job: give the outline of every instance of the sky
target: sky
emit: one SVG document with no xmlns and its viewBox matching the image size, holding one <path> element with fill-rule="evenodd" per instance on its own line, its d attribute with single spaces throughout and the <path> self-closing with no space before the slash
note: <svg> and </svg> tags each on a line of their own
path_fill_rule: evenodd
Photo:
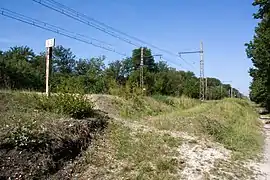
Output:
<svg viewBox="0 0 270 180">
<path fill-rule="evenodd" d="M 252 0 L 228 0 L 224 1 L 212 0 L 57 0 L 57 1 L 86 15 L 160 48 L 165 49 L 176 54 L 183 51 L 196 51 L 200 49 L 200 43 L 202 40 L 204 44 L 205 76 L 218 78 L 222 81 L 231 81 L 232 85 L 246 95 L 248 95 L 251 78 L 249 77 L 248 70 L 252 65 L 251 60 L 246 57 L 245 48 L 244 44 L 252 40 L 257 22 L 253 19 L 252 14 L 256 12 L 256 8 L 252 6 Z M 56 45 L 63 45 L 64 47 L 71 48 L 72 52 L 79 58 L 87 58 L 104 55 L 106 56 L 106 63 L 123 58 L 121 55 L 111 52 L 50 32 L 5 17 L 0 14 L 0 20 L 1 24 L 0 33 L 0 50 L 6 50 L 13 46 L 17 46 L 26 45 L 30 47 L 37 53 L 41 52 L 45 50 L 45 40 L 51 38 L 56 38 Z M 70 18 L 47 8 L 31 0 L 1 0 L 0 8 L 5 8 L 16 12 L 60 27 L 78 33 L 107 42 L 113 45 L 114 49 L 130 56 L 132 51 L 136 47 Z M 179 58 L 152 48 L 152 54 L 162 54 L 164 59 L 171 66 L 181 70 L 188 70 L 193 71 L 199 77 L 199 66 L 200 54 L 195 54 L 181 55 L 188 63 Z"/>
</svg>

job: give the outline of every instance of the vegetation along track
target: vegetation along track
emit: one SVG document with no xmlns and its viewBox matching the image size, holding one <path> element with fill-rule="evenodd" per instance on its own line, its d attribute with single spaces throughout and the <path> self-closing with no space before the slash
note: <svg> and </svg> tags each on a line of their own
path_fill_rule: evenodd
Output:
<svg viewBox="0 0 270 180">
<path fill-rule="evenodd" d="M 261 180 L 266 180 L 270 179 L 270 147 L 270 126 L 269 121 L 270 119 L 268 117 L 266 120 L 261 118 L 261 120 L 265 122 L 264 128 L 265 134 L 265 143 L 263 157 L 263 162 L 259 163 L 258 165 L 261 172 L 261 174 L 258 179 Z"/>
<path fill-rule="evenodd" d="M 253 179 L 257 177 L 257 173 L 249 163 L 250 159 L 255 159 L 260 152 L 262 144 L 261 124 L 257 119 L 257 114 L 249 102 L 244 100 L 228 99 L 204 103 L 194 100 L 186 98 L 154 97 L 156 98 L 143 97 L 131 99 L 125 99 L 117 97 L 105 95 L 92 95 L 88 97 L 96 102 L 96 108 L 106 111 L 114 120 L 113 127 L 109 127 L 106 140 L 102 141 L 103 146 L 99 146 L 99 152 L 94 152 L 94 157 L 98 157 L 98 159 L 104 159 L 109 156 L 112 161 L 96 165 L 92 164 L 80 177 L 84 179 L 94 178 L 99 179 L 113 179 L 117 178 L 124 179 L 216 179 Z M 108 170 L 105 174 L 104 168 Z M 119 164 L 115 168 L 115 164 Z M 111 165 L 114 169 L 110 169 Z"/>
<path fill-rule="evenodd" d="M 107 95 L 87 95 L 90 101 L 79 95 L 64 94 L 58 95 L 53 95 L 51 100 L 41 95 L 36 95 L 17 93 L 1 93 L 0 107 L 1 113 L 1 173 L 2 179 L 14 178 L 23 179 L 97 179 L 201 179 L 251 179 L 257 177 L 247 160 L 256 158 L 262 144 L 261 123 L 256 120 L 257 114 L 246 100 L 228 99 L 220 101 L 202 102 L 184 97 L 176 98 L 161 96 L 150 97 L 136 96 L 129 98 L 125 98 Z"/>
<path fill-rule="evenodd" d="M 53 96 L 49 99 L 41 95 L 35 95 L 15 92 L 17 93 L 0 93 L 0 174 L 0 179 L 69 179 L 74 171 L 77 159 L 81 156 L 82 152 L 89 147 L 96 136 L 102 132 L 107 125 L 108 118 L 93 111 L 90 103 L 72 95 L 65 95 Z"/>
</svg>

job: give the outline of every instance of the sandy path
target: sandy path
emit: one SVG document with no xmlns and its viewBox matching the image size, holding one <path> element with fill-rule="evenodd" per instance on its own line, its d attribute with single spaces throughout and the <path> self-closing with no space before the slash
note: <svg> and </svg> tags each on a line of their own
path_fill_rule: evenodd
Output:
<svg viewBox="0 0 270 180">
<path fill-rule="evenodd" d="M 263 174 L 263 175 L 258 178 L 258 180 L 270 180 L 270 124 L 266 124 L 264 127 L 266 136 L 265 142 L 264 153 L 264 160 L 260 166 L 260 169 Z"/>
</svg>

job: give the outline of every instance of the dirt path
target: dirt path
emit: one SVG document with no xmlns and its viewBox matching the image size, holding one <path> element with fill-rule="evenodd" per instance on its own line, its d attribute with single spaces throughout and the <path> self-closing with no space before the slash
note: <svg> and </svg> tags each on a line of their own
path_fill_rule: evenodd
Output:
<svg viewBox="0 0 270 180">
<path fill-rule="evenodd" d="M 260 169 L 263 174 L 264 175 L 262 175 L 257 179 L 260 180 L 270 180 L 270 124 L 266 124 L 264 127 L 266 136 L 265 142 L 264 153 L 264 161 L 260 165 Z"/>
</svg>

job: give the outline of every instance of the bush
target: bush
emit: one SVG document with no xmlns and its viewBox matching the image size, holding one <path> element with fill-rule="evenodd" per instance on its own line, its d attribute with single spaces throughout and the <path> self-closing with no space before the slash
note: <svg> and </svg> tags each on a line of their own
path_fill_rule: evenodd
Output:
<svg viewBox="0 0 270 180">
<path fill-rule="evenodd" d="M 64 114 L 69 115 L 74 118 L 79 119 L 90 117 L 94 115 L 93 107 L 93 103 L 92 103 L 82 95 L 75 94 L 61 93 L 60 94 L 49 96 L 51 97 L 41 96 L 36 96 L 38 101 L 37 105 L 38 107 L 37 108 L 52 112 L 54 112 L 60 114 Z"/>
<path fill-rule="evenodd" d="M 84 81 L 83 77 L 80 76 L 76 77 L 58 77 L 56 76 L 54 81 L 52 83 L 52 90 L 53 92 L 68 93 L 81 93 L 79 94 L 85 93 L 85 88 Z"/>
<path fill-rule="evenodd" d="M 225 147 L 236 152 L 243 157 L 250 157 L 260 151 L 260 147 L 262 146 L 262 134 L 260 133 L 261 123 L 257 120 L 258 116 L 256 112 L 253 108 L 248 101 L 236 99 L 225 99 L 217 103 L 209 103 L 208 109 L 205 109 L 205 111 L 197 115 L 195 119 L 199 121 L 198 128 L 203 132 L 211 136 L 218 142 L 224 144 Z"/>
<path fill-rule="evenodd" d="M 199 100 L 190 98 L 183 96 L 179 97 L 179 98 L 167 96 L 159 95 L 154 95 L 153 98 L 158 101 L 166 104 L 170 106 L 182 109 L 188 109 L 200 104 L 201 102 Z"/>
<path fill-rule="evenodd" d="M 72 163 L 80 157 L 83 151 L 87 149 L 94 138 L 107 127 L 108 117 L 103 114 L 96 113 L 94 118 L 84 120 L 72 119 L 61 115 L 66 114 L 79 118 L 83 117 L 87 117 L 93 113 L 92 104 L 85 99 L 82 95 L 77 95 L 65 94 L 53 95 L 49 98 L 41 95 L 33 95 L 33 93 L 10 92 L 0 93 L 0 179 L 68 179 L 80 163 Z M 63 114 L 51 113 L 52 112 L 59 112 Z"/>
<path fill-rule="evenodd" d="M 112 95 L 114 95 L 125 98 L 127 100 L 133 99 L 139 96 L 142 96 L 143 94 L 143 93 L 141 89 L 142 88 L 140 88 L 135 85 L 131 85 L 127 84 L 123 86 L 118 86 L 114 85 L 109 88 L 109 93 Z"/>
<path fill-rule="evenodd" d="M 175 106 L 175 103 L 172 98 L 171 98 L 167 96 L 159 95 L 155 95 L 151 97 L 155 98 L 154 99 L 161 102 L 171 106 Z"/>
</svg>

